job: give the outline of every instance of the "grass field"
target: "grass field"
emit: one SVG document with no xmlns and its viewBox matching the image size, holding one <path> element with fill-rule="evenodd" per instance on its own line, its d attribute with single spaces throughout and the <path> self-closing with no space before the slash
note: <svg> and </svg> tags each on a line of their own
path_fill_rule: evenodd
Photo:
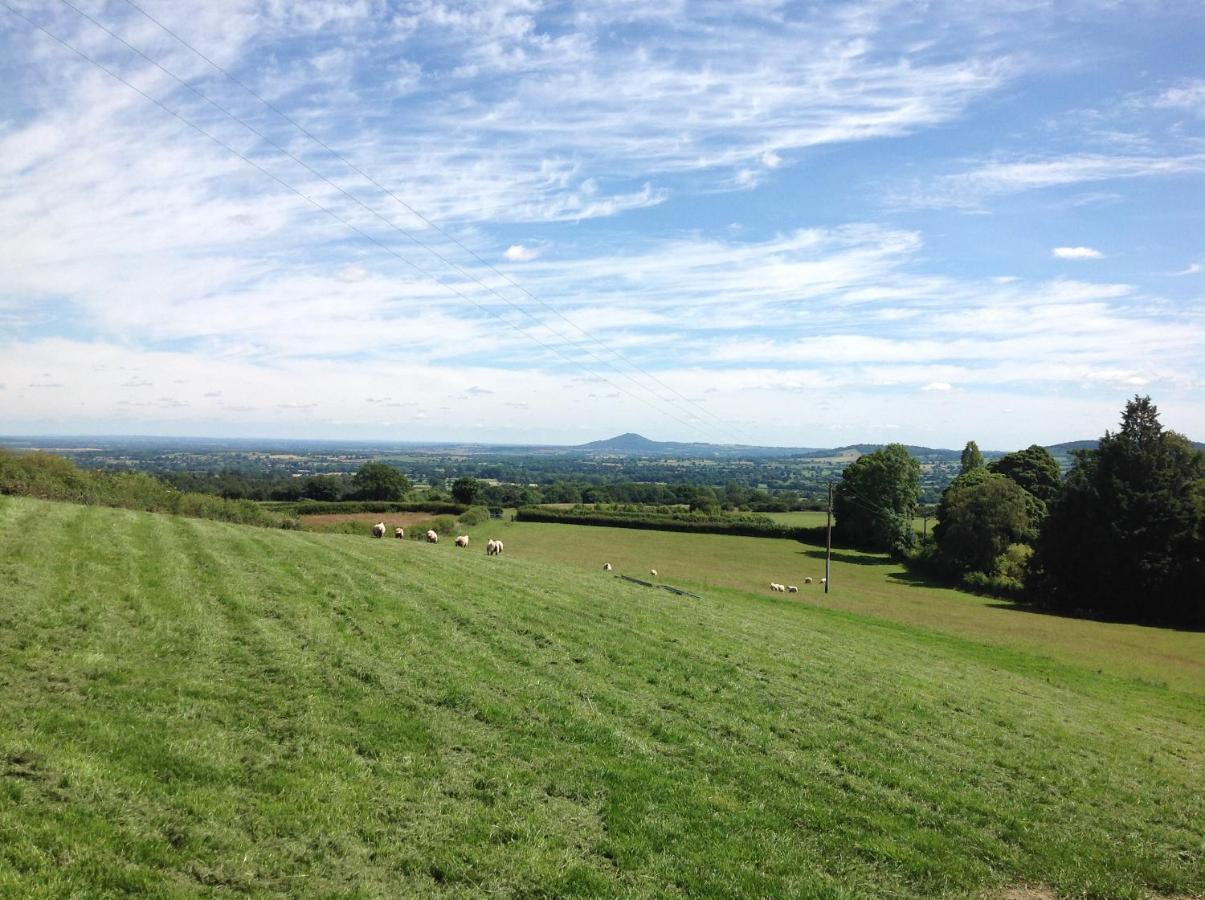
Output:
<svg viewBox="0 0 1205 900">
<path fill-rule="evenodd" d="M 1020 886 L 1070 896 L 1131 897 L 1203 892 L 1205 708 L 1192 693 L 872 617 L 711 586 L 697 602 L 534 557 L 537 543 L 517 523 L 506 530 L 507 556 L 490 560 L 481 549 L 241 527 L 216 522 L 0 497 L 0 893 L 13 896 L 278 894 L 316 896 L 994 896 Z"/>
<path fill-rule="evenodd" d="M 481 545 L 491 536 L 503 539 L 510 554 L 597 571 L 609 560 L 618 572 L 644 578 L 651 569 L 657 569 L 661 581 L 705 592 L 721 586 L 775 598 L 784 604 L 800 602 L 879 618 L 1084 666 L 1101 673 L 1136 678 L 1196 694 L 1205 699 L 1205 633 L 1059 617 L 1026 610 L 1001 601 L 927 583 L 883 555 L 835 549 L 832 592 L 826 595 L 818 581 L 824 576 L 824 548 L 788 540 L 508 521 L 486 523 L 469 531 Z M 798 595 L 770 594 L 770 581 L 800 586 Z"/>
<path fill-rule="evenodd" d="M 779 513 L 773 512 L 764 514 L 777 522 L 791 526 L 808 527 L 822 527 L 826 525 L 827 513 L 823 511 L 805 510 Z M 924 527 L 924 517 L 913 517 L 913 528 L 918 534 L 922 532 Z M 931 520 L 929 524 L 929 528 L 935 523 Z"/>
</svg>

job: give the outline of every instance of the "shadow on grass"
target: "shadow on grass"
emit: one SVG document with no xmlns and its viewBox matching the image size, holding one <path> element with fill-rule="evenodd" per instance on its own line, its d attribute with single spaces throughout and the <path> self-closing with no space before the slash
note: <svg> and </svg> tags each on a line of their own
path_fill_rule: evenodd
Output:
<svg viewBox="0 0 1205 900">
<path fill-rule="evenodd" d="M 842 563 L 869 566 L 887 566 L 896 565 L 896 561 L 883 556 L 855 551 L 841 551 L 833 550 L 832 555 L 832 561 Z M 826 553 L 823 549 L 801 551 L 803 555 L 822 560 L 825 559 Z"/>
<path fill-rule="evenodd" d="M 999 598 L 993 598 L 993 602 L 987 604 L 988 608 L 1020 612 L 1051 617 L 1058 619 L 1071 619 L 1112 624 L 1124 624 L 1175 631 L 1191 633 L 1205 632 L 1205 625 L 1197 625 L 1164 622 L 1156 620 L 1148 620 L 1128 619 L 1123 617 L 1109 616 L 1089 609 L 1071 610 L 1058 610 L 1027 603 L 1014 602 Z"/>
</svg>

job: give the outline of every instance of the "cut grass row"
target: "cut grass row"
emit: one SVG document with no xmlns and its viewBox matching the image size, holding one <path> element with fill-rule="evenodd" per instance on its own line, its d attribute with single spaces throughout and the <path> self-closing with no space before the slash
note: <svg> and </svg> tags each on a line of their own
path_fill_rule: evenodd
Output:
<svg viewBox="0 0 1205 900">
<path fill-rule="evenodd" d="M 143 892 L 187 896 L 229 891 L 315 896 L 478 895 L 968 896 L 1016 885 L 1048 885 L 1067 895 L 1126 897 L 1203 891 L 1202 710 L 1162 690 L 1007 650 L 803 604 L 785 604 L 718 587 L 696 602 L 514 554 L 498 559 L 415 543 L 267 530 L 22 499 L 0 504 L 0 894 L 49 897 Z"/>
</svg>

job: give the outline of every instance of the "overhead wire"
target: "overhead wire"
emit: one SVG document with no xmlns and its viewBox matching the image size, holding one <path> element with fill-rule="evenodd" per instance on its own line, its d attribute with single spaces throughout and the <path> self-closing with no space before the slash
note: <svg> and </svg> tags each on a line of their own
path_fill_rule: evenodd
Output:
<svg viewBox="0 0 1205 900">
<path fill-rule="evenodd" d="M 183 87 L 325 183 L 390 228 L 398 232 L 442 262 L 570 345 L 574 349 L 587 355 L 596 362 L 650 394 L 660 402 L 668 404 L 689 416 L 693 415 L 596 354 L 578 345 L 575 341 L 516 304 L 457 263 L 449 259 L 405 229 L 370 206 L 245 120 L 188 82 L 110 29 L 103 23 L 68 0 L 59 0 L 65 5 L 171 78 Z M 676 417 L 676 421 L 707 434 L 704 429 Z M 438 280 L 431 272 L 423 273 Z"/>
<path fill-rule="evenodd" d="M 445 282 L 437 275 L 430 272 L 289 183 L 227 143 L 136 86 L 117 72 L 55 34 L 10 5 L 6 0 L 0 0 L 0 5 L 71 52 L 88 62 L 245 163 L 349 229 L 483 312 L 497 319 L 547 351 L 596 377 L 619 392 L 648 406 L 660 415 L 666 415 L 688 428 L 702 430 L 698 425 L 659 408 L 643 397 L 626 390 L 593 370 L 580 361 L 572 358 L 546 343 L 525 329 L 478 302 L 472 296 Z"/>
<path fill-rule="evenodd" d="M 658 385 L 712 419 L 721 427 L 738 437 L 750 435 L 716 415 L 697 402 L 684 395 L 641 366 L 582 327 L 504 272 L 498 269 L 472 249 L 369 174 L 270 101 L 264 98 L 225 68 L 216 62 L 132 0 L 123 0 L 128 5 L 268 109 L 276 114 L 303 135 L 397 203 L 429 227 L 458 247 L 491 272 L 568 324 L 578 332 Z"/>
</svg>

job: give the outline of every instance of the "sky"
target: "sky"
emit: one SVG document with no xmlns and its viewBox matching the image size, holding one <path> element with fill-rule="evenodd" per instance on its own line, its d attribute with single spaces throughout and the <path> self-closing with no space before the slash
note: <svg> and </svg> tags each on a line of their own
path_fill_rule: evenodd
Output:
<svg viewBox="0 0 1205 900">
<path fill-rule="evenodd" d="M 1168 427 L 1205 440 L 1205 12 L 1198 2 L 867 2 L 432 0 L 4 0 L 0 8 L 0 434 L 117 434 L 576 443 L 634 430 L 654 439 L 816 447 L 883 441 L 1003 449 L 1095 437 L 1116 426 L 1127 397 L 1149 393 Z"/>
</svg>

